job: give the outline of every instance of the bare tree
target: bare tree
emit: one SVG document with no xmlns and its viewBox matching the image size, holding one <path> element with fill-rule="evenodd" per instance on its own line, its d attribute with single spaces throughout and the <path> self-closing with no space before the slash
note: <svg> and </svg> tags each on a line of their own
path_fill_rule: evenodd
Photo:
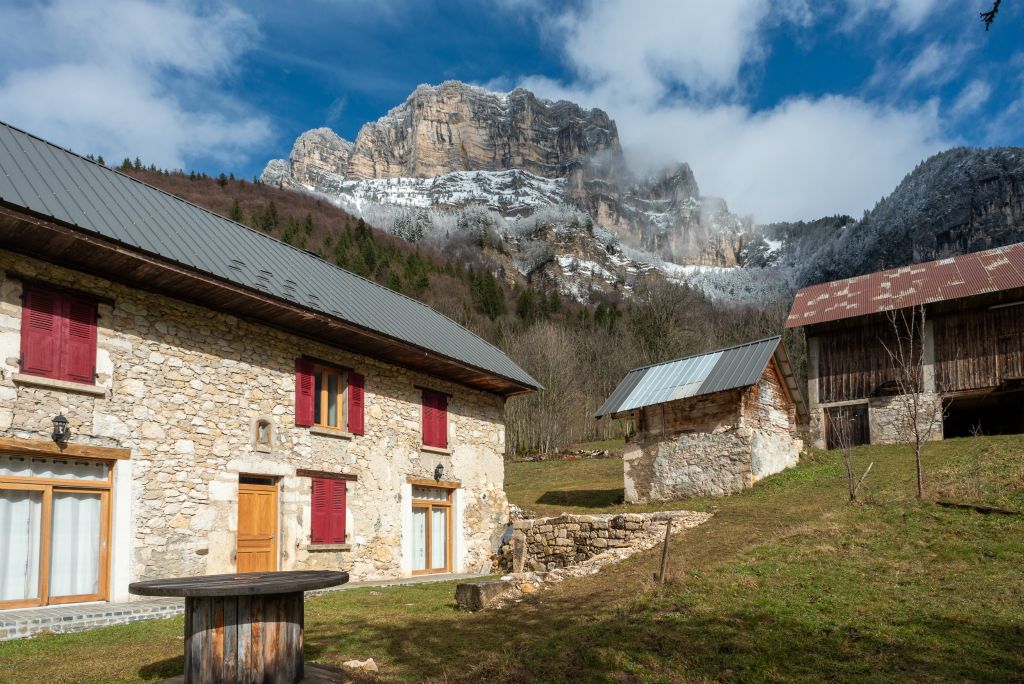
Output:
<svg viewBox="0 0 1024 684">
<path fill-rule="evenodd" d="M 926 329 L 926 311 L 923 305 L 888 312 L 887 316 L 892 334 L 891 338 L 881 341 L 889 357 L 897 392 L 893 399 L 897 414 L 895 424 L 899 439 L 913 446 L 915 457 L 917 498 L 924 498 L 924 477 L 921 453 L 923 444 L 931 439 L 936 429 L 941 427 L 943 413 L 938 398 L 925 392 L 924 354 Z"/>
<path fill-rule="evenodd" d="M 841 409 L 830 417 L 828 426 L 835 449 L 839 451 L 844 463 L 847 477 L 849 501 L 858 502 L 858 493 L 873 465 L 872 461 L 858 480 L 855 471 L 853 443 L 853 418 L 849 411 Z"/>
</svg>

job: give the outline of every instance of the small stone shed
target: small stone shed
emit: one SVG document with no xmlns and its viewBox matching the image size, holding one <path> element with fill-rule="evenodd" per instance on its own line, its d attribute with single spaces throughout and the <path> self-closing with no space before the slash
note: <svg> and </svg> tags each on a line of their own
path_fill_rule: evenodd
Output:
<svg viewBox="0 0 1024 684">
<path fill-rule="evenodd" d="M 697 496 L 721 496 L 749 488 L 758 480 L 796 464 L 802 449 L 801 426 L 806 425 L 808 413 L 791 364 L 779 336 L 630 371 L 598 411 L 597 417 L 632 418 L 638 427 L 623 455 L 625 500 L 630 503 L 677 500 Z"/>
</svg>

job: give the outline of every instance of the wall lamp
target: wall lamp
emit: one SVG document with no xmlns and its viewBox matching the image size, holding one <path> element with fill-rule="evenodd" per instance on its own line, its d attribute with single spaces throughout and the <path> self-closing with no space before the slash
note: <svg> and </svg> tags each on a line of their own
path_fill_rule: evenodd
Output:
<svg viewBox="0 0 1024 684">
<path fill-rule="evenodd" d="M 68 419 L 61 414 L 52 419 L 53 432 L 51 436 L 54 442 L 60 445 L 66 444 L 70 437 L 70 429 Z"/>
</svg>

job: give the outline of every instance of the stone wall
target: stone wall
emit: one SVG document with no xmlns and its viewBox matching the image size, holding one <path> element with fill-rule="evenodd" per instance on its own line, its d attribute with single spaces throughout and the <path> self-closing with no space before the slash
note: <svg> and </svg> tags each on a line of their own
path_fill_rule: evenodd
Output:
<svg viewBox="0 0 1024 684">
<path fill-rule="evenodd" d="M 513 532 L 511 538 L 501 549 L 498 562 L 499 568 L 505 572 L 543 572 L 576 565 L 612 549 L 649 548 L 656 539 L 664 536 L 667 521 L 672 520 L 675 531 L 695 526 L 709 518 L 711 514 L 688 511 L 668 511 L 645 514 L 560 515 L 556 517 L 519 520 L 512 524 Z"/>
<path fill-rule="evenodd" d="M 116 465 L 113 547 L 115 596 L 135 579 L 234 571 L 238 480 L 240 473 L 277 476 L 280 483 L 280 569 L 338 568 L 350 571 L 353 580 L 400 577 L 411 571 L 411 517 L 409 477 L 431 477 L 437 462 L 445 465 L 445 478 L 462 482 L 453 506 L 456 526 L 456 559 L 461 570 L 482 570 L 499 543 L 508 508 L 503 490 L 503 399 L 213 311 L 133 289 L 0 250 L 0 372 L 0 436 L 49 440 L 52 416 L 62 412 L 70 421 L 74 443 L 129 448 L 133 457 Z M 23 277 L 100 296 L 96 387 L 66 388 L 18 376 Z M 294 424 L 294 360 L 309 354 L 365 375 L 365 435 L 328 435 Z M 348 490 L 348 545 L 321 551 L 310 546 L 310 479 L 296 476 L 297 467 L 356 475 Z M 415 385 L 430 386 L 449 394 L 449 450 L 442 453 L 421 448 L 420 390 Z M 253 425 L 261 417 L 273 423 L 273 443 L 269 453 L 255 449 Z"/>
<path fill-rule="evenodd" d="M 678 500 L 698 496 L 723 496 L 751 487 L 757 480 L 797 464 L 803 444 L 800 438 L 795 406 L 787 394 L 775 364 L 770 363 L 758 383 L 746 389 L 724 391 L 646 408 L 641 411 L 641 430 L 623 453 L 625 500 L 630 503 Z"/>
<path fill-rule="evenodd" d="M 871 444 L 891 444 L 913 441 L 913 419 L 901 397 L 873 397 L 868 403 L 868 418 Z M 920 410 L 917 419 L 919 429 L 924 437 L 931 428 L 930 440 L 941 440 L 943 436 L 943 419 L 942 399 L 936 393 L 927 393 L 920 396 Z"/>
</svg>

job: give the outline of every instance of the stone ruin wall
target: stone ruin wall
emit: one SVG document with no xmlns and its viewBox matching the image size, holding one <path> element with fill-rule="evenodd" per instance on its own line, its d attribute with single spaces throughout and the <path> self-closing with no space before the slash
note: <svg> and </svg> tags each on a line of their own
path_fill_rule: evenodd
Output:
<svg viewBox="0 0 1024 684">
<path fill-rule="evenodd" d="M 664 535 L 667 521 L 671 519 L 675 530 L 680 530 L 698 525 L 708 518 L 709 514 L 687 511 L 669 511 L 647 514 L 625 514 L 579 515 L 565 514 L 555 517 L 518 520 L 512 524 L 513 534 L 500 551 L 497 565 L 505 573 L 544 572 L 577 565 L 611 549 L 647 548 Z"/>
</svg>

